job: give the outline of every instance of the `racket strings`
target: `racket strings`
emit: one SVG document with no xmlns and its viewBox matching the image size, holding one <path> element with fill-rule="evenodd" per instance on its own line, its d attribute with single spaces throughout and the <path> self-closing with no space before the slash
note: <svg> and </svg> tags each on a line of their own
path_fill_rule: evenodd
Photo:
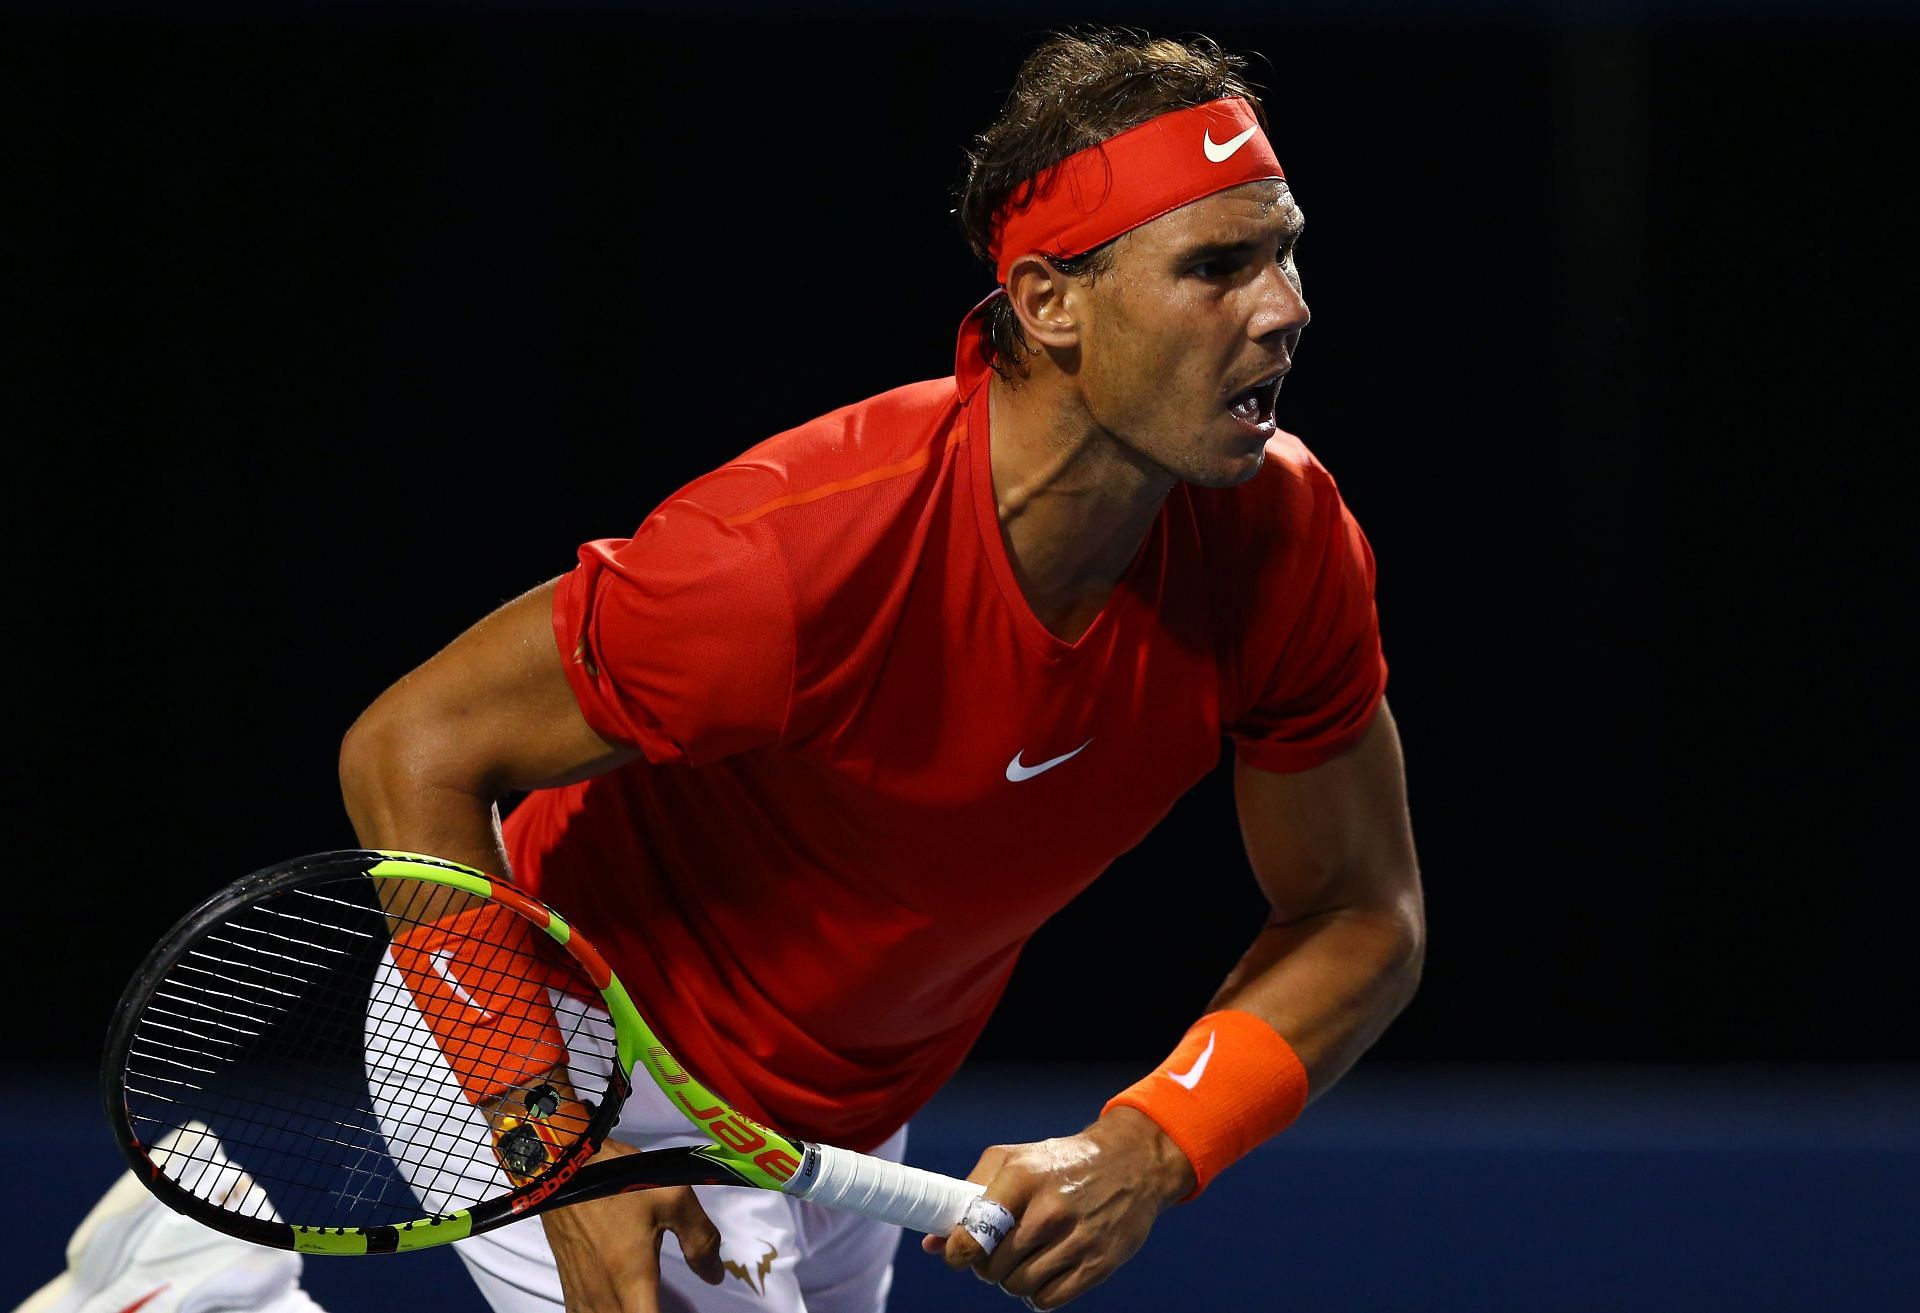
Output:
<svg viewBox="0 0 1920 1313">
<path fill-rule="evenodd" d="M 596 1104 L 605 1098 L 614 1031 L 577 966 L 560 951 L 527 952 L 482 934 L 451 929 L 437 885 L 389 880 L 384 908 L 370 879 L 358 872 L 281 890 L 208 927 L 155 986 L 128 1044 L 125 1077 L 129 1118 L 145 1144 L 196 1121 L 215 1134 L 174 1144 L 161 1167 L 184 1190 L 246 1216 L 328 1227 L 391 1225 L 469 1207 L 508 1190 L 495 1142 L 498 1131 L 450 1061 L 455 1055 L 484 1075 L 545 1069 L 559 1052 L 576 1097 Z M 579 1139 L 577 1123 L 545 1118 L 537 1106 L 520 1109 L 519 1121 L 536 1125 L 552 1161 Z M 434 979 L 396 969 L 406 943 L 418 935 L 434 946 L 426 959 Z M 236 1192 L 236 1170 L 244 1170 L 256 1188 Z M 496 1092 L 512 1105 L 512 1088 Z"/>
<path fill-rule="evenodd" d="M 303 1025 L 308 1035 L 342 1030 L 344 990 L 322 984 L 355 958 L 354 943 L 363 954 L 379 937 L 341 922 L 337 914 L 343 906 L 364 918 L 366 907 L 297 889 L 279 904 L 256 904 L 203 939 L 219 950 L 191 949 L 155 993 L 154 1003 L 130 1044 L 129 1089 L 136 1093 L 162 1098 L 221 1128 L 218 1141 L 248 1161 L 257 1179 L 307 1192 L 325 1189 L 342 1160 L 384 1159 L 384 1152 L 363 1111 L 327 1087 L 347 1074 L 339 1062 L 267 1064 L 257 1048 L 277 1026 Z M 223 1183 L 211 1156 L 179 1154 L 181 1171 L 168 1173 L 202 1198 Z M 248 1192 L 239 1211 L 257 1218 L 274 1211 L 263 1192 Z M 154 1071 L 156 1060 L 177 1069 L 188 1056 L 200 1058 L 193 1081 Z M 300 913 L 292 899 L 303 897 L 324 904 L 334 916 L 332 922 Z M 159 1118 L 133 1110 L 136 1123 L 161 1126 L 177 1117 Z M 148 1081 L 168 1085 L 169 1094 L 143 1088 Z M 190 1044 L 174 1043 L 148 1032 L 154 1029 Z M 314 1076 L 332 1078 L 315 1089 Z"/>
<path fill-rule="evenodd" d="M 349 1168 L 350 1175 L 357 1176 L 373 1183 L 374 1187 L 372 1191 L 350 1185 L 342 1189 L 342 1193 L 350 1197 L 363 1200 L 369 1197 L 383 1197 L 391 1182 L 391 1177 L 383 1178 L 376 1172 L 367 1171 L 363 1166 L 356 1172 L 351 1164 Z M 317 1135 L 316 1137 L 322 1144 L 331 1145 L 337 1148 L 355 1151 L 358 1157 L 363 1159 L 373 1156 L 378 1156 L 376 1148 L 363 1140 L 357 1143 L 350 1140 L 343 1140 L 333 1136 Z M 334 1119 L 334 1124 L 350 1135 L 358 1132 L 360 1128 L 350 1123 Z M 275 1086 L 263 1086 L 280 1094 L 298 1097 L 302 1092 Z M 325 1158 L 314 1158 L 309 1154 L 310 1160 L 317 1166 L 324 1168 L 330 1161 Z M 241 1114 L 240 1119 L 257 1125 L 261 1124 L 258 1119 Z M 216 996 L 231 994 L 232 991 L 215 989 L 208 992 Z M 183 1088 L 192 1088 L 192 1081 L 178 1081 L 173 1083 Z M 312 1106 L 305 1106 L 298 1109 L 312 1116 Z M 176 1058 L 169 1057 L 163 1060 L 172 1065 L 179 1065 Z M 228 981 L 239 981 L 239 977 L 227 976 Z M 190 1006 L 198 1000 L 186 1000 Z M 219 1105 L 222 1111 L 230 1111 L 223 1105 Z M 196 1074 L 205 1074 L 204 1068 Z M 150 1060 L 156 1055 L 146 1055 Z M 310 1105 L 310 1101 L 301 1101 Z"/>
</svg>

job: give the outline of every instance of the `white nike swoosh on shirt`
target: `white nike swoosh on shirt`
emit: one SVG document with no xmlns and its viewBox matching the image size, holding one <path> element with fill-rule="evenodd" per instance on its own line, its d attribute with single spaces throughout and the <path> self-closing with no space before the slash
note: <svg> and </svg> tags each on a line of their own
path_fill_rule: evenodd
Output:
<svg viewBox="0 0 1920 1313">
<path fill-rule="evenodd" d="M 1019 782 L 1041 774 L 1070 759 L 1086 748 L 1093 741 L 1090 737 L 1085 743 L 1071 751 L 1042 762 L 1029 766 L 1022 763 L 1023 749 L 1011 760 L 1006 769 L 1006 780 L 1013 782 Z"/>
<path fill-rule="evenodd" d="M 1203 135 L 1203 148 L 1207 157 L 1211 162 L 1218 163 L 1224 162 L 1237 152 L 1251 137 L 1257 129 L 1256 125 L 1247 128 L 1240 134 L 1223 143 L 1217 144 L 1212 141 L 1209 128 Z"/>
<path fill-rule="evenodd" d="M 1210 1032 L 1207 1044 L 1203 1052 L 1190 1070 L 1185 1073 L 1168 1072 L 1169 1077 L 1176 1083 L 1190 1090 L 1194 1088 L 1202 1077 L 1213 1052 L 1217 1032 Z"/>
<path fill-rule="evenodd" d="M 480 1005 L 452 974 L 447 966 L 452 957 L 451 950 L 442 949 L 430 954 L 429 960 L 434 970 L 464 1004 L 481 1013 L 484 1020 L 489 1022 L 495 1019 L 495 1015 Z"/>
</svg>

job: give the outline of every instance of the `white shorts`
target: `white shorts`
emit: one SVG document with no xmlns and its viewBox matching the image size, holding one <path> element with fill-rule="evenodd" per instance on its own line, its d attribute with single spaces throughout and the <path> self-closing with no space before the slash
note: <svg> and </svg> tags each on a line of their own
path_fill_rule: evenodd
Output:
<svg viewBox="0 0 1920 1313">
<path fill-rule="evenodd" d="M 726 1277 L 717 1288 L 694 1276 L 671 1236 L 662 1248 L 662 1313 L 876 1313 L 884 1308 L 900 1233 L 894 1227 L 751 1187 L 696 1186 L 695 1193 L 720 1233 Z M 476 1172 L 488 1172 L 500 1193 L 509 1187 L 497 1167 L 475 1168 L 461 1147 L 488 1140 L 483 1118 L 467 1101 L 410 1001 L 410 995 L 389 958 L 377 975 L 367 1031 L 367 1076 L 383 1131 L 406 1166 L 407 1180 L 428 1210 L 444 1210 L 458 1182 L 472 1199 Z M 494 1313 L 558 1313 L 564 1305 L 558 1273 L 540 1221 L 531 1218 L 453 1245 Z M 704 1143 L 704 1138 L 650 1082 L 641 1078 L 623 1109 L 613 1137 L 641 1149 Z M 572 1071 L 606 1072 L 611 1058 L 605 1051 L 582 1053 L 575 1049 L 567 1060 Z M 906 1151 L 904 1126 L 873 1153 L 898 1162 Z M 556 994 L 556 1010 L 563 1014 L 589 1006 Z M 450 1125 L 447 1108 L 460 1110 Z"/>
</svg>

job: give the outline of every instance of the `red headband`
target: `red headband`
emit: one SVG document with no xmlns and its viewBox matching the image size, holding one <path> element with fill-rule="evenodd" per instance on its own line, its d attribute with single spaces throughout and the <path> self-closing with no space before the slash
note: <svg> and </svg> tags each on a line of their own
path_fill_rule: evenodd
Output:
<svg viewBox="0 0 1920 1313">
<path fill-rule="evenodd" d="M 1000 283 L 1005 284 L 1014 261 L 1029 252 L 1075 256 L 1193 201 L 1253 180 L 1284 179 L 1284 173 L 1250 105 L 1244 99 L 1228 98 L 1159 116 L 1073 155 L 1039 174 L 1024 207 L 1003 209 L 995 218 L 995 239 L 990 250 Z"/>
</svg>

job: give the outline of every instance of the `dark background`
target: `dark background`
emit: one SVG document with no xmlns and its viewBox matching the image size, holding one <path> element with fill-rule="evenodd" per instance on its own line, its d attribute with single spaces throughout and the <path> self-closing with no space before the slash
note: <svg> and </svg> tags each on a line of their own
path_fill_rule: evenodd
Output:
<svg viewBox="0 0 1920 1313">
<path fill-rule="evenodd" d="M 1553 6 L 1549 4 L 927 9 L 484 7 L 13 8 L 0 17 L 0 107 L 5 108 L 6 498 L 16 726 L 8 825 L 21 985 L 55 969 L 64 983 L 10 1016 L 13 1057 L 89 1061 L 124 977 L 165 924 L 217 884 L 287 855 L 351 843 L 332 780 L 337 738 L 362 705 L 494 604 L 568 567 L 579 540 L 625 534 L 673 488 L 768 434 L 903 381 L 946 373 L 958 319 L 990 286 L 948 217 L 964 141 L 992 116 L 1022 54 L 1047 24 L 1097 15 L 1258 51 L 1277 149 L 1311 221 L 1300 262 L 1315 319 L 1280 415 L 1336 471 L 1380 558 L 1380 602 L 1429 898 L 1431 950 L 1424 991 L 1382 1044 L 1379 1061 L 1920 1060 L 1915 1008 L 1910 515 L 1914 222 L 1905 200 L 1920 23 L 1891 5 Z M 1260 919 L 1220 774 L 1035 942 L 979 1056 L 1151 1063 L 1198 1012 Z"/>
</svg>

